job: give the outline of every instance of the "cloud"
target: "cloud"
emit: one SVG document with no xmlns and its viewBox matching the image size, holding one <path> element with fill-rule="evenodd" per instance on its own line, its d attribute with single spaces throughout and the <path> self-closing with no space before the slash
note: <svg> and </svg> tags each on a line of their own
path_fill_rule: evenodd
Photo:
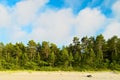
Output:
<svg viewBox="0 0 120 80">
<path fill-rule="evenodd" d="M 10 25 L 11 21 L 11 17 L 9 13 L 9 10 L 4 6 L 0 4 L 0 29 L 2 27 L 6 27 Z"/>
<path fill-rule="evenodd" d="M 21 30 L 20 28 L 17 27 L 13 28 L 13 30 L 15 32 L 8 31 L 10 32 L 8 32 L 10 36 L 9 40 L 14 43 L 23 41 L 27 40 L 28 37 L 27 36 L 26 32 Z"/>
<path fill-rule="evenodd" d="M 104 35 L 106 39 L 110 38 L 115 35 L 119 37 L 120 37 L 120 30 L 119 32 L 120 28 L 120 14 L 119 16 L 120 12 L 120 9 L 119 11 L 120 5 L 120 1 L 118 0 L 113 4 L 112 8 L 113 16 L 112 18 L 109 18 L 109 23 L 110 24 L 106 25 L 106 28 L 104 32 L 103 31 L 103 35 Z"/>
<path fill-rule="evenodd" d="M 101 29 L 105 29 L 103 33 L 107 39 L 108 38 L 110 37 L 114 34 L 120 35 L 119 31 L 117 30 L 120 30 L 119 27 L 120 26 L 119 19 L 116 17 L 120 16 L 117 14 L 120 14 L 118 9 L 119 7 L 119 2 L 117 2 L 112 6 L 112 10 L 114 14 L 114 17 L 110 18 L 108 18 L 102 13 L 100 9 L 87 7 L 79 11 L 78 14 L 74 14 L 73 12 L 73 8 L 70 7 L 66 8 L 57 9 L 57 10 L 50 8 L 47 7 L 47 2 L 50 2 L 47 0 L 24 0 L 20 1 L 15 5 L 11 7 L 5 6 L 1 4 L 0 7 L 0 30 L 2 30 L 4 29 L 3 33 L 5 33 L 7 41 L 8 42 L 14 42 L 23 41 L 27 42 L 28 40 L 33 39 L 36 41 L 41 41 L 45 40 L 48 41 L 53 42 L 59 45 L 63 45 L 67 44 L 71 42 L 73 37 L 76 36 L 80 37 L 81 38 L 84 36 L 94 36 L 98 33 L 102 33 L 97 31 L 100 31 Z M 26 31 L 30 30 L 31 29 L 30 33 Z"/>
<path fill-rule="evenodd" d="M 87 7 L 88 7 L 89 3 L 91 3 L 91 0 L 73 0 L 75 1 L 71 0 L 64 0 L 64 3 L 65 7 L 71 8 L 75 14 L 78 13 L 79 13 L 79 11 Z"/>
<path fill-rule="evenodd" d="M 4 16 L 11 16 L 10 20 L 13 22 L 10 23 L 10 27 L 5 30 L 7 31 L 9 36 L 10 36 L 9 41 L 15 42 L 17 41 L 21 41 L 33 39 L 37 41 L 41 41 L 45 40 L 56 43 L 60 45 L 68 43 L 70 43 L 70 40 L 72 40 L 73 36 L 78 35 L 79 37 L 89 35 L 93 35 L 97 32 L 96 31 L 100 29 L 105 19 L 105 17 L 98 9 L 94 9 L 86 8 L 81 11 L 80 11 L 78 15 L 74 15 L 72 9 L 70 8 L 61 9 L 56 11 L 56 10 L 50 8 L 46 8 L 44 12 L 38 12 L 46 5 L 47 1 L 43 0 L 25 0 L 27 1 L 22 1 L 17 3 L 14 7 L 10 8 L 9 9 L 11 10 L 7 10 L 7 8 L 3 8 L 3 13 L 4 11 L 7 15 Z M 27 25 L 31 25 L 32 27 L 32 31 L 29 33 L 21 28 L 25 27 L 28 27 L 29 30 L 29 26 Z M 9 21 L 5 21 L 6 24 Z M 11 13 L 7 11 L 12 11 Z M 9 20 L 10 19 L 7 19 L 5 20 Z M 42 3 L 40 4 L 37 3 Z M 74 32 L 73 30 L 74 28 Z"/>
<path fill-rule="evenodd" d="M 25 1 L 18 2 L 15 6 L 13 10 L 14 12 L 13 16 L 14 15 L 17 21 L 15 21 L 19 24 L 17 25 L 24 25 L 22 26 L 27 25 L 34 21 L 36 17 L 37 13 L 48 1 L 49 0 L 23 0 Z"/>
<path fill-rule="evenodd" d="M 112 7 L 112 10 L 115 18 L 120 20 L 120 1 L 119 0 L 117 1 L 116 2 Z"/>
<path fill-rule="evenodd" d="M 106 24 L 104 22 L 106 21 L 106 17 L 97 9 L 95 9 L 85 8 L 84 10 L 80 11 L 76 19 L 77 21 L 77 23 L 75 24 L 77 28 L 77 35 L 84 36 L 90 36 L 95 35 L 98 30 L 102 29 L 104 24 Z"/>
<path fill-rule="evenodd" d="M 107 8 L 111 8 L 112 6 L 117 0 L 104 0 L 101 6 Z"/>
<path fill-rule="evenodd" d="M 39 16 L 34 25 L 35 27 L 33 28 L 33 32 L 31 34 L 31 38 L 42 40 L 46 40 L 54 42 L 58 44 L 62 43 L 69 38 L 71 29 L 71 25 L 73 24 L 73 15 L 71 9 L 61 9 L 63 10 L 55 11 L 51 10 L 47 10 L 47 11 L 39 15 Z"/>
<path fill-rule="evenodd" d="M 72 41 L 73 36 L 77 35 L 78 36 L 81 38 L 82 37 L 88 35 L 86 36 L 90 36 L 95 35 L 98 30 L 101 29 L 106 19 L 104 15 L 102 14 L 101 13 L 98 9 L 93 9 L 87 8 L 79 12 L 79 14 L 75 16 L 72 12 L 72 10 L 70 9 L 62 9 L 58 11 L 48 10 L 45 12 L 39 15 L 38 20 L 36 20 L 36 22 L 34 26 L 37 26 L 33 28 L 33 32 L 31 34 L 31 38 L 41 40 L 49 40 L 58 44 L 63 44 L 65 41 L 65 43 L 69 42 L 69 44 L 71 39 Z M 73 28 L 75 31 L 75 32 L 72 30 Z"/>
<path fill-rule="evenodd" d="M 73 0 L 75 1 L 71 0 L 64 0 L 65 5 L 70 7 L 74 9 L 74 8 L 79 7 L 80 7 L 83 2 L 84 1 L 78 0 Z"/>
<path fill-rule="evenodd" d="M 14 42 L 19 41 L 23 40 L 22 41 L 26 39 L 27 41 L 29 37 L 26 36 L 28 35 L 26 31 L 22 30 L 23 27 L 27 27 L 29 29 L 28 25 L 33 24 L 34 20 L 36 20 L 37 12 L 39 12 L 40 9 L 45 6 L 45 4 L 49 1 L 47 0 L 21 0 L 23 1 L 19 1 L 17 4 L 12 7 L 6 6 L 4 4 L 0 4 L 0 30 L 3 30 L 4 28 L 4 31 L 1 31 L 7 35 L 8 36 L 3 36 L 6 37 L 8 39 L 7 42 Z M 4 40 L 3 41 L 4 43 Z"/>
<path fill-rule="evenodd" d="M 108 39 L 115 35 L 118 35 L 116 36 L 120 37 L 120 30 L 119 32 L 120 28 L 120 23 L 116 21 L 114 21 L 110 23 L 107 27 L 104 33 L 103 34 L 106 39 Z"/>
</svg>

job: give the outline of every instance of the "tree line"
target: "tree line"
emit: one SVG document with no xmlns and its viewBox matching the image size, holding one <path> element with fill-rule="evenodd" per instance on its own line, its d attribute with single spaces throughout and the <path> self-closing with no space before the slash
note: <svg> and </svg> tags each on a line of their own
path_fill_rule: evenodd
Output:
<svg viewBox="0 0 120 80">
<path fill-rule="evenodd" d="M 80 40 L 78 37 L 74 37 L 72 43 L 66 46 L 61 47 L 63 48 L 58 48 L 58 46 L 56 44 L 47 42 L 48 41 L 44 41 L 40 44 L 41 43 L 37 43 L 33 40 L 28 41 L 27 45 L 25 45 L 21 42 L 15 44 L 9 43 L 5 44 L 1 42 L 0 45 L 0 70 L 75 70 L 79 71 L 84 70 L 104 70 L 108 69 L 113 70 L 119 70 L 120 72 L 120 38 L 119 38 L 116 36 L 114 36 L 107 40 L 105 40 L 103 35 L 99 35 L 96 37 L 84 37 Z"/>
</svg>

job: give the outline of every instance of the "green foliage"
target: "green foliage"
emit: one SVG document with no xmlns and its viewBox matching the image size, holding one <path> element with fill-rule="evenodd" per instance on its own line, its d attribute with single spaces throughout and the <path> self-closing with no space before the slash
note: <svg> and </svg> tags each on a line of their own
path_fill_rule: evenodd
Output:
<svg viewBox="0 0 120 80">
<path fill-rule="evenodd" d="M 29 70 L 30 69 L 35 70 L 37 67 L 37 63 L 33 62 L 28 62 L 24 65 L 26 70 L 27 68 Z"/>
<path fill-rule="evenodd" d="M 50 66 L 54 66 L 55 60 L 55 55 L 53 51 L 50 55 L 49 53 L 48 60 L 48 62 Z"/>
<path fill-rule="evenodd" d="M 62 48 L 58 48 L 56 44 L 44 41 L 40 44 L 41 43 L 37 43 L 33 40 L 30 40 L 27 45 L 26 47 L 22 42 L 14 44 L 10 43 L 9 43 L 5 45 L 1 42 L 0 45 L 0 70 L 28 70 L 53 71 L 60 71 L 58 70 L 66 71 L 70 71 L 75 70 L 75 71 L 98 70 L 106 70 L 108 69 L 120 71 L 120 38 L 116 37 L 118 36 L 113 36 L 113 37 L 106 41 L 105 42 L 104 36 L 100 35 L 99 34 L 96 38 L 92 37 L 88 38 L 87 36 L 82 38 L 81 40 L 81 44 L 78 37 L 74 37 L 73 39 L 73 43 L 72 43 L 68 46 Z"/>
<path fill-rule="evenodd" d="M 59 61 L 60 59 L 59 64 L 59 65 L 64 67 L 68 67 L 69 63 L 69 57 L 68 50 L 65 48 L 63 48 L 60 54 Z"/>
</svg>

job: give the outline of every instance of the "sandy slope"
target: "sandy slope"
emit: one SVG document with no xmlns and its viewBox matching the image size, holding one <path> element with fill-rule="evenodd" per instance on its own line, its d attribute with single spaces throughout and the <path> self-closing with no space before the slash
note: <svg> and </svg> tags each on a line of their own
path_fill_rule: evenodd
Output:
<svg viewBox="0 0 120 80">
<path fill-rule="evenodd" d="M 83 72 L 31 72 L 33 73 L 25 72 L 11 72 L 13 73 L 9 72 L 0 72 L 0 80 L 120 80 L 120 73 L 108 72 L 93 72 L 95 73 L 91 72 L 93 73 Z M 90 77 L 86 77 L 86 75 L 90 75 L 89 74 L 93 76 L 89 78 Z"/>
</svg>

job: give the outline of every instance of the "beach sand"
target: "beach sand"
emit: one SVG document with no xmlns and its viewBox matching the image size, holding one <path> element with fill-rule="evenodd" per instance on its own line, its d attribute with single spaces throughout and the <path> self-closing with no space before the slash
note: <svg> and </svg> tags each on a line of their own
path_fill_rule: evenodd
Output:
<svg viewBox="0 0 120 80">
<path fill-rule="evenodd" d="M 0 80 L 120 80 L 120 73 L 112 72 L 64 72 L 60 71 L 56 72 L 28 72 L 22 71 L 24 72 L 20 71 L 22 72 L 17 71 L 19 72 L 0 72 Z M 92 75 L 92 77 L 87 77 L 87 75 Z"/>
</svg>

